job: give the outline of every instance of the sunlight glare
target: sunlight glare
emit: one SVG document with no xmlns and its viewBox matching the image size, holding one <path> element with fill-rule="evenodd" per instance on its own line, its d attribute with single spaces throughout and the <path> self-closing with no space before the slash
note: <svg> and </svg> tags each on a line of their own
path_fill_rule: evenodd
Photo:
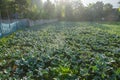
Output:
<svg viewBox="0 0 120 80">
<path fill-rule="evenodd" d="M 51 2 L 55 2 L 55 0 L 50 0 Z M 48 0 L 42 0 L 44 2 Z"/>
</svg>

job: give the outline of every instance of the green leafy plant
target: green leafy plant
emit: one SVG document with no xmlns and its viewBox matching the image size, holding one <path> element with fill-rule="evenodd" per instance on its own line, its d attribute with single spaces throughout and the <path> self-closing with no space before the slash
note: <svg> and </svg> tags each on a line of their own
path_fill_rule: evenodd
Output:
<svg viewBox="0 0 120 80">
<path fill-rule="evenodd" d="M 120 38 L 119 34 L 108 33 L 110 32 L 103 29 L 105 28 L 100 28 L 100 25 L 99 25 L 95 23 L 79 22 L 59 22 L 57 23 L 50 24 L 46 25 L 33 27 L 36 29 L 31 28 L 27 30 L 14 33 L 14 35 L 11 35 L 4 38 L 0 39 L 1 44 L 0 47 L 0 79 L 4 80 L 5 79 L 12 79 L 10 80 L 17 79 L 40 80 L 73 80 L 77 79 L 84 80 L 92 80 L 90 79 L 97 80 L 106 80 L 104 79 L 112 80 L 116 80 L 120 79 L 120 58 L 120 50 L 119 52 L 120 44 Z M 106 24 L 101 24 L 101 25 L 105 25 Z"/>
</svg>

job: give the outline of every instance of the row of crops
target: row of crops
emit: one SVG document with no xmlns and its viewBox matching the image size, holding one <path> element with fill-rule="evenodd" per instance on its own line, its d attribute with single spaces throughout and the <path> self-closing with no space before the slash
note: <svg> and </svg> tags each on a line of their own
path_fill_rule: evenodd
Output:
<svg viewBox="0 0 120 80">
<path fill-rule="evenodd" d="M 117 26 L 117 29 L 119 25 L 113 24 L 105 24 L 77 22 L 57 22 L 59 23 L 55 23 L 41 26 L 36 26 L 33 28 L 27 29 L 23 31 L 19 31 L 1 39 L 0 40 L 0 80 L 53 80 L 119 80 L 120 78 L 120 39 L 119 32 L 115 32 L 116 29 L 113 30 L 107 27 L 104 26 L 106 25 L 110 25 Z"/>
</svg>

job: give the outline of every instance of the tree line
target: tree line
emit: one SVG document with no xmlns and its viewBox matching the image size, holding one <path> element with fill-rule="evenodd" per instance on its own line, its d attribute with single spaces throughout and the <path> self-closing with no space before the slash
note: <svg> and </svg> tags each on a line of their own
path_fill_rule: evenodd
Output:
<svg viewBox="0 0 120 80">
<path fill-rule="evenodd" d="M 42 0 L 0 0 L 0 14 L 3 19 L 6 18 L 10 17 L 11 19 L 14 18 L 27 18 L 35 20 L 38 19 L 55 19 L 64 20 L 81 21 L 88 21 L 111 20 L 119 20 L 120 18 L 120 13 L 119 9 L 117 9 L 113 8 L 112 4 L 109 3 L 105 4 L 103 2 L 99 1 L 95 3 L 91 3 L 87 6 L 84 6 L 81 0 L 56 0 L 53 2 L 50 1 L 52 0 L 46 0 L 45 2 Z"/>
</svg>

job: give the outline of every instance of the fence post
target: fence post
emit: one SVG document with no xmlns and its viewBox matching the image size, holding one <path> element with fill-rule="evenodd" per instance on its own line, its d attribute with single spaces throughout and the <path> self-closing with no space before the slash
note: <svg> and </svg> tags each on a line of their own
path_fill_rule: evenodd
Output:
<svg viewBox="0 0 120 80">
<path fill-rule="evenodd" d="M 7 9 L 7 14 L 9 22 L 9 29 L 11 33 L 10 26 L 10 17 Z"/>
<path fill-rule="evenodd" d="M 1 14 L 1 10 L 0 12 L 0 38 L 2 35 L 2 21 L 1 18 L 2 20 Z"/>
<path fill-rule="evenodd" d="M 19 27 L 18 20 L 19 22 L 18 17 L 18 13 L 17 12 L 13 15 L 15 15 L 16 24 L 15 29 L 17 30 Z"/>
</svg>

